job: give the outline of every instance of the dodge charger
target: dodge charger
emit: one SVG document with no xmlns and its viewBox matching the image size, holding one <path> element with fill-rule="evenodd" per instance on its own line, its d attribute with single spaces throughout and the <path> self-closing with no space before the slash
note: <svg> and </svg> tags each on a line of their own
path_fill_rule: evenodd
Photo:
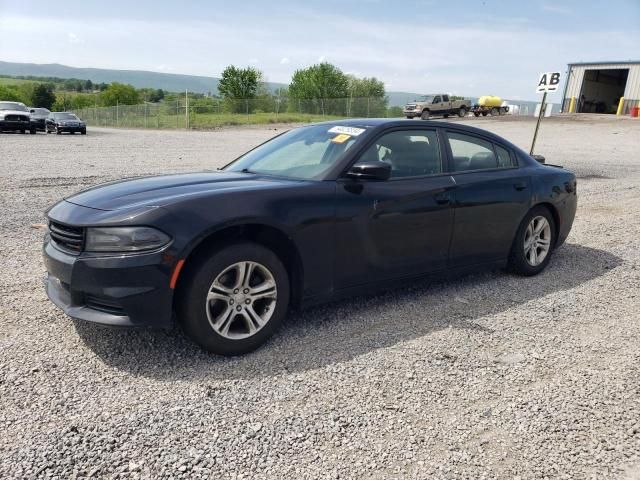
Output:
<svg viewBox="0 0 640 480">
<path fill-rule="evenodd" d="M 244 354 L 260 346 L 276 331 L 290 309 L 383 289 L 426 276 L 452 274 L 497 267 L 525 276 L 541 273 L 570 232 L 577 206 L 576 178 L 570 171 L 543 163 L 496 134 L 461 124 L 406 120 L 356 119 L 305 126 L 287 131 L 253 149 L 219 170 L 145 177 L 114 182 L 83 190 L 57 203 L 47 211 L 48 229 L 44 243 L 47 295 L 69 316 L 79 320 L 114 326 L 167 328 L 177 321 L 188 335 L 205 350 L 224 355 Z"/>
</svg>

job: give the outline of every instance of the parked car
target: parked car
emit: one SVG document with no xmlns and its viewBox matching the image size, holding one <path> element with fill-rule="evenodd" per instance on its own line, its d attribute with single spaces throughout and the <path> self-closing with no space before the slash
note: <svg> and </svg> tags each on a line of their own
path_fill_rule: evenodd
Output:
<svg viewBox="0 0 640 480">
<path fill-rule="evenodd" d="M 74 114 L 69 112 L 51 112 L 46 120 L 46 132 L 60 134 L 67 132 L 71 134 L 79 132 L 83 135 L 86 135 L 86 124 L 78 117 Z"/>
<path fill-rule="evenodd" d="M 36 134 L 36 128 L 30 123 L 30 113 L 28 108 L 24 104 L 20 102 L 4 101 L 0 101 L 0 132 L 9 131 L 19 132 L 23 134 L 28 131 L 32 134 Z"/>
<path fill-rule="evenodd" d="M 445 119 L 450 115 L 457 115 L 463 118 L 468 113 L 470 104 L 469 100 L 463 99 L 452 100 L 448 94 L 435 94 L 431 95 L 427 95 L 406 104 L 403 112 L 406 117 L 410 119 L 417 117 L 426 120 L 435 115 L 442 115 Z"/>
<path fill-rule="evenodd" d="M 36 131 L 45 131 L 46 120 L 50 113 L 51 113 L 48 109 L 44 108 L 30 108 L 30 119 L 32 126 L 35 126 Z"/>
<path fill-rule="evenodd" d="M 48 277 L 45 285 L 49 298 L 72 318 L 109 325 L 170 327 L 175 317 L 192 339 L 210 352 L 228 355 L 247 353 L 262 344 L 277 330 L 290 307 L 302 307 L 414 281 L 420 276 L 465 272 L 470 269 L 503 267 L 522 275 L 536 275 L 547 266 L 554 250 L 565 241 L 572 226 L 577 204 L 575 175 L 561 168 L 544 165 L 513 144 L 495 134 L 461 124 L 381 119 L 357 119 L 316 124 L 291 130 L 264 143 L 218 171 L 157 176 L 119 181 L 87 189 L 55 204 L 46 212 L 49 229 L 44 241 L 44 256 Z"/>
</svg>

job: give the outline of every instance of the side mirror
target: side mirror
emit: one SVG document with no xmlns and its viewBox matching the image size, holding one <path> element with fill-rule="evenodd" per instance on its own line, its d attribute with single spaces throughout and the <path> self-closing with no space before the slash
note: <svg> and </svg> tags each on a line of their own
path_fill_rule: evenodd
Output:
<svg viewBox="0 0 640 480">
<path fill-rule="evenodd" d="M 374 180 L 388 180 L 391 174 L 391 165 L 387 163 L 379 161 L 373 161 L 369 162 L 364 162 L 353 165 L 347 173 L 348 177 L 357 179 Z"/>
<path fill-rule="evenodd" d="M 542 164 L 546 164 L 545 163 L 546 160 L 544 156 L 540 155 L 532 155 L 533 158 L 537 161 Z"/>
<path fill-rule="evenodd" d="M 36 113 L 35 109 L 31 109 L 30 112 L 30 113 L 34 114 L 32 113 Z"/>
</svg>

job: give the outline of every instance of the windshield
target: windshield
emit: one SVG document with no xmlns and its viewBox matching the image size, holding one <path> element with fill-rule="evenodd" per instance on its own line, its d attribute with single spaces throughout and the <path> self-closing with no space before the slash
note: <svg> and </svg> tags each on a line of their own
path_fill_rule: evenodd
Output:
<svg viewBox="0 0 640 480">
<path fill-rule="evenodd" d="M 78 118 L 76 115 L 69 113 L 54 113 L 53 116 L 55 119 L 70 120 L 78 120 Z"/>
<path fill-rule="evenodd" d="M 36 115 L 47 115 L 51 112 L 50 111 L 44 108 L 36 108 L 35 107 L 34 112 Z"/>
<path fill-rule="evenodd" d="M 432 95 L 422 95 L 424 96 L 420 96 L 417 101 L 429 103 L 433 101 L 434 96 Z"/>
<path fill-rule="evenodd" d="M 8 110 L 21 111 L 28 112 L 28 109 L 23 105 L 19 103 L 11 102 L 0 102 L 0 110 Z"/>
<path fill-rule="evenodd" d="M 320 179 L 342 156 L 357 140 L 360 135 L 365 132 L 365 128 L 358 128 L 347 126 L 322 124 L 298 128 L 285 133 L 252 150 L 223 169 L 227 171 L 244 171 L 303 179 Z"/>
</svg>

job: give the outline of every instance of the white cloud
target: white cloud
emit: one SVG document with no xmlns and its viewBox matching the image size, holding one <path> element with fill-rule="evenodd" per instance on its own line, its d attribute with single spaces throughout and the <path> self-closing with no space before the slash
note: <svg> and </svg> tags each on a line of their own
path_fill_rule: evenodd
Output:
<svg viewBox="0 0 640 480">
<path fill-rule="evenodd" d="M 250 58 L 248 61 L 248 63 L 254 65 L 259 63 L 259 60 L 256 58 Z"/>
<path fill-rule="evenodd" d="M 280 60 L 280 64 L 283 65 L 289 64 L 290 62 L 289 58 L 285 57 L 284 57 Z"/>
<path fill-rule="evenodd" d="M 569 8 L 564 7 L 556 5 L 548 4 L 542 4 L 542 9 L 549 12 L 562 14 L 565 15 L 569 15 L 573 13 Z"/>
<path fill-rule="evenodd" d="M 326 61 L 326 57 L 323 55 L 322 55 L 318 57 L 317 61 L 318 63 L 322 63 Z"/>
<path fill-rule="evenodd" d="M 71 32 L 70 31 L 67 35 L 68 41 L 71 43 L 80 43 L 81 40 L 80 39 L 75 33 Z"/>
</svg>

